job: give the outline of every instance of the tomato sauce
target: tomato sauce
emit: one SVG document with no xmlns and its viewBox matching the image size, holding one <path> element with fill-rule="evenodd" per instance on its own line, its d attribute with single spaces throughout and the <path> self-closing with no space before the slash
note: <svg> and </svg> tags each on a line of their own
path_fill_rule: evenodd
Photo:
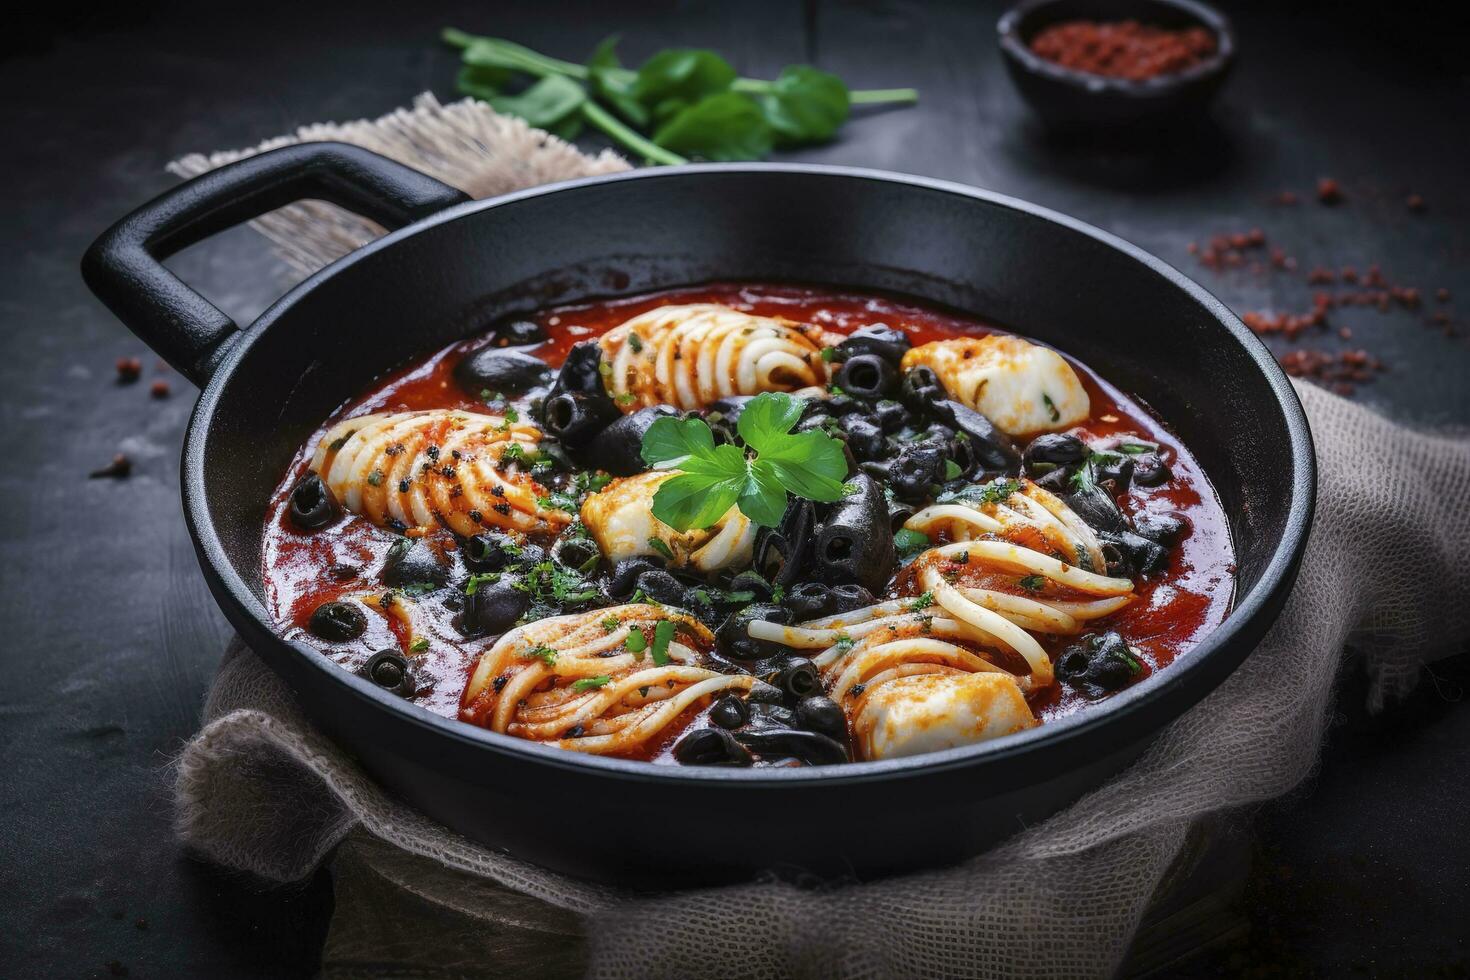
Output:
<svg viewBox="0 0 1470 980">
<path fill-rule="evenodd" d="M 374 651 L 388 647 L 407 650 L 407 633 L 401 623 L 373 618 L 365 635 L 351 643 L 325 645 L 305 632 L 310 613 L 323 601 L 384 591 L 371 577 L 398 535 L 349 513 L 324 529 L 300 532 L 288 518 L 290 490 L 306 472 L 320 435 L 340 419 L 369 412 L 446 408 L 484 411 L 484 400 L 458 386 L 450 375 L 457 361 L 482 343 L 472 336 L 386 374 L 378 383 L 326 421 L 292 462 L 271 499 L 264 531 L 263 573 L 269 610 L 285 637 L 305 640 L 348 670 L 358 670 Z M 1166 667 L 1225 619 L 1233 598 L 1235 563 L 1228 525 L 1220 503 L 1197 461 L 1162 421 L 1079 362 L 1069 359 L 1091 399 L 1092 417 L 1069 431 L 1091 442 L 1131 433 L 1157 444 L 1174 477 L 1159 488 L 1135 487 L 1118 502 L 1126 514 L 1170 513 L 1184 519 L 1187 527 L 1162 572 L 1140 581 L 1132 605 L 1089 626 L 1093 629 L 1117 629 L 1142 654 L 1143 676 Z M 960 313 L 904 297 L 820 287 L 779 284 L 715 283 L 637 296 L 556 306 L 525 317 L 542 325 L 551 339 L 528 351 L 558 368 L 573 343 L 598 336 L 645 310 L 674 303 L 720 303 L 739 310 L 815 324 L 840 335 L 879 322 L 907 331 L 914 345 L 957 336 L 984 336 L 1001 328 Z M 421 602 L 414 608 L 414 635 L 428 640 L 427 648 L 412 652 L 417 689 L 411 699 L 431 711 L 453 718 L 473 663 L 495 638 L 464 639 L 453 624 L 454 610 L 438 602 Z M 1093 699 L 1056 683 L 1031 699 L 1033 708 L 1044 722 L 1075 711 Z M 447 555 L 457 547 L 454 537 L 441 528 L 422 534 L 429 545 Z M 649 753 L 662 756 L 681 726 L 673 726 Z M 1064 638 L 1044 644 L 1055 658 L 1068 641 Z"/>
</svg>

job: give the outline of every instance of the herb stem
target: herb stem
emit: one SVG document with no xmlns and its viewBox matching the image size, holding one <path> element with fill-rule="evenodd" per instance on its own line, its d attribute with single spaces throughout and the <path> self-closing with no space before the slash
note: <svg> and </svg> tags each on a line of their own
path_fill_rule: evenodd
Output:
<svg viewBox="0 0 1470 980">
<path fill-rule="evenodd" d="M 890 104 L 916 104 L 919 100 L 918 90 L 913 88 L 892 88 L 888 89 L 854 90 L 850 92 L 850 104 L 857 105 Z"/>
<path fill-rule="evenodd" d="M 688 163 L 687 159 L 660 146 L 639 134 L 589 98 L 581 104 L 581 111 L 587 122 L 632 151 L 651 161 L 665 165 L 678 165 Z"/>
</svg>

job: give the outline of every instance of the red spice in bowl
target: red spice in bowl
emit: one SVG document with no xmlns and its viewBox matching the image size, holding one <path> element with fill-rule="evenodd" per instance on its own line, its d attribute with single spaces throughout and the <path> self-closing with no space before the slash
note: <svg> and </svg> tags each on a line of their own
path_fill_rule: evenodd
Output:
<svg viewBox="0 0 1470 980">
<path fill-rule="evenodd" d="M 1139 81 L 1182 72 L 1202 62 L 1216 50 L 1216 39 L 1210 31 L 1200 26 L 1172 29 L 1147 25 L 1135 20 L 1106 22 L 1078 19 L 1053 24 L 1038 31 L 1028 44 L 1035 54 L 1065 68 L 1096 75 Z"/>
</svg>

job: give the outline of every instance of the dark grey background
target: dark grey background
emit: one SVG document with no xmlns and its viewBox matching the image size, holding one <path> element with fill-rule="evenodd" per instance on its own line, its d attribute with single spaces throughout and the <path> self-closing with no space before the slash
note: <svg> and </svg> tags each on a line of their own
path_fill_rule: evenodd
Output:
<svg viewBox="0 0 1470 980">
<path fill-rule="evenodd" d="M 747 75 L 772 75 L 790 61 L 812 61 L 862 87 L 913 85 L 923 90 L 919 108 L 858 112 L 838 143 L 793 156 L 952 178 L 1040 202 L 1110 229 L 1188 270 L 1237 309 L 1308 309 L 1311 292 L 1299 276 L 1208 273 L 1186 253 L 1187 242 L 1258 226 L 1306 267 L 1381 264 L 1390 279 L 1455 296 L 1418 314 L 1351 309 L 1333 317 L 1391 369 L 1359 399 L 1415 423 L 1470 424 L 1470 346 L 1423 323 L 1430 309 L 1470 310 L 1470 194 L 1466 188 L 1470 86 L 1460 48 L 1468 34 L 1429 5 L 1251 5 L 1234 8 L 1242 58 L 1212 125 L 1151 149 L 1044 138 L 1004 77 L 992 38 L 1000 4 L 872 3 L 460 4 L 441 12 L 270 1 L 221 11 L 206 3 L 94 12 L 61 2 L 18 22 L 3 39 L 0 264 L 0 417 L 9 440 L 0 479 L 9 518 L 0 524 L 0 738 L 7 770 L 0 789 L 0 974 L 19 976 L 103 976 L 112 960 L 139 976 L 311 975 L 332 905 L 329 880 L 269 892 L 183 857 L 171 838 L 168 761 L 190 734 L 227 631 L 198 574 L 177 501 L 177 455 L 194 392 L 176 376 L 155 374 L 154 359 L 84 291 L 76 270 L 81 251 L 108 222 L 174 182 L 162 166 L 185 152 L 244 146 L 309 122 L 380 115 L 426 89 L 451 98 L 455 56 L 435 43 L 442 24 L 508 36 L 561 57 L 582 58 L 603 35 L 621 30 L 630 62 L 668 44 L 716 46 Z M 1320 774 L 1290 799 L 1255 813 L 1250 886 L 1235 908 L 1251 925 L 1240 940 L 1192 961 L 1194 974 L 1282 968 L 1305 973 L 1467 971 L 1469 712 L 1458 702 L 1470 670 L 1463 656 L 1443 663 L 1408 704 L 1374 720 L 1362 715 L 1362 682 L 1350 668 Z M 253 233 L 241 229 L 194 248 L 173 263 L 183 276 L 241 319 L 255 315 L 281 290 L 281 267 Z M 1337 209 L 1316 204 L 1311 185 L 1323 174 L 1339 178 L 1349 199 Z M 128 481 L 84 479 L 120 450 L 136 461 Z M 144 383 L 117 387 L 112 363 L 127 354 L 145 357 Z M 153 401 L 146 387 L 157 375 L 174 385 L 172 398 Z M 1295 209 L 1270 203 L 1283 188 L 1302 195 Z M 1412 214 L 1402 203 L 1408 192 L 1423 194 L 1428 209 Z"/>
</svg>

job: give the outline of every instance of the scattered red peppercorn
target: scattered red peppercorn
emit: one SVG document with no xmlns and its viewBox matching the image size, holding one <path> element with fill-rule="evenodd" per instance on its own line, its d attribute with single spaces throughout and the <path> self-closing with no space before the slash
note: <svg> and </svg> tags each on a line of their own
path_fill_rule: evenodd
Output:
<svg viewBox="0 0 1470 980">
<path fill-rule="evenodd" d="M 1426 206 L 1423 197 L 1416 193 L 1408 195 L 1405 201 L 1406 206 L 1412 211 L 1417 212 L 1423 212 Z"/>
<path fill-rule="evenodd" d="M 1317 194 L 1319 201 L 1325 204 L 1337 204 L 1343 200 L 1343 194 L 1337 181 L 1329 177 L 1320 178 L 1317 184 Z"/>
<path fill-rule="evenodd" d="M 125 454 L 116 454 L 110 464 L 88 473 L 89 478 L 125 478 L 130 475 L 132 466 L 131 461 Z"/>
<path fill-rule="evenodd" d="M 171 388 L 167 381 L 161 380 L 155 380 L 150 387 L 150 395 L 155 399 L 165 399 L 169 397 L 171 393 Z"/>
<path fill-rule="evenodd" d="M 1135 20 L 1105 22 L 1080 19 L 1060 22 L 1044 28 L 1030 40 L 1030 49 L 1041 57 L 1066 68 L 1091 74 L 1138 81 L 1181 72 L 1198 64 L 1215 51 L 1217 44 L 1212 33 L 1201 26 L 1172 29 L 1143 24 Z"/>
<path fill-rule="evenodd" d="M 1448 288 L 1441 287 L 1436 290 L 1435 296 L 1437 301 L 1442 302 L 1447 302 L 1451 299 L 1451 294 Z"/>
<path fill-rule="evenodd" d="M 122 384 L 129 384 L 138 380 L 141 374 L 142 368 L 141 360 L 136 357 L 124 357 L 116 360 L 116 370 L 118 382 Z"/>
<path fill-rule="evenodd" d="M 1277 194 L 1274 200 L 1276 204 L 1284 206 L 1291 206 L 1296 205 L 1299 201 L 1298 195 L 1290 190 L 1283 190 Z"/>
</svg>

